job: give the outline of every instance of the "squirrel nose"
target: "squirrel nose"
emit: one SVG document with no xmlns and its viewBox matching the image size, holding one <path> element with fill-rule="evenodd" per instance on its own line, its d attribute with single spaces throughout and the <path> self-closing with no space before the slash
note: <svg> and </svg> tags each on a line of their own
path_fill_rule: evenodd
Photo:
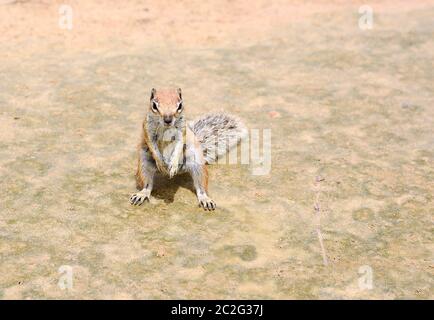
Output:
<svg viewBox="0 0 434 320">
<path fill-rule="evenodd" d="M 163 117 L 164 119 L 165 124 L 171 124 L 172 122 L 172 116 L 165 116 Z"/>
</svg>

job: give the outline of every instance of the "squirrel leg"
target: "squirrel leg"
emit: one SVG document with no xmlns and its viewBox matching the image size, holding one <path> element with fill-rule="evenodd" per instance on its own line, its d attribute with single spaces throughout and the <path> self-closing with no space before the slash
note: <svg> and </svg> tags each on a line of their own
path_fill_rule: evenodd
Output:
<svg viewBox="0 0 434 320">
<path fill-rule="evenodd" d="M 186 161 L 185 166 L 186 171 L 188 171 L 192 177 L 198 200 L 199 206 L 206 210 L 215 210 L 216 206 L 215 202 L 208 196 L 208 174 L 207 169 L 205 165 L 205 161 L 203 157 L 203 152 L 200 144 L 193 135 L 187 135 Z"/>
<path fill-rule="evenodd" d="M 208 196 L 208 176 L 207 169 L 205 165 L 197 164 L 186 166 L 192 177 L 197 196 L 199 202 L 199 206 L 201 206 L 204 210 L 208 210 L 210 211 L 215 210 L 216 206 L 215 202 Z"/>
<path fill-rule="evenodd" d="M 142 149 L 139 152 L 139 159 L 137 172 L 136 177 L 137 187 L 141 190 L 138 192 L 133 194 L 130 198 L 130 203 L 133 205 L 140 205 L 146 200 L 150 201 L 150 197 L 153 186 L 153 181 L 155 173 L 157 169 L 154 162 L 152 161 L 152 157 L 148 150 Z"/>
</svg>

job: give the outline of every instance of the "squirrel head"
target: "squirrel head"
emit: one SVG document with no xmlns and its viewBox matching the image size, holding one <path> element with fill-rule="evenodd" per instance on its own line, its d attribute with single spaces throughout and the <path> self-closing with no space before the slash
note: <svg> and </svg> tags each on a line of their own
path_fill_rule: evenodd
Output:
<svg viewBox="0 0 434 320">
<path fill-rule="evenodd" d="M 157 91 L 154 87 L 151 91 L 150 103 L 150 107 L 149 111 L 152 116 L 159 119 L 161 125 L 168 127 L 174 126 L 177 120 L 182 118 L 184 109 L 181 90 L 180 88 L 176 89 L 162 89 Z"/>
</svg>

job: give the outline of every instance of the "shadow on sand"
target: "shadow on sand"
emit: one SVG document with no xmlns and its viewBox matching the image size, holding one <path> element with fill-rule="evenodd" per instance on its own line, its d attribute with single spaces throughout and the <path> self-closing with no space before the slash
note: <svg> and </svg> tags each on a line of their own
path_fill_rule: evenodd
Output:
<svg viewBox="0 0 434 320">
<path fill-rule="evenodd" d="M 155 177 L 153 190 L 152 193 L 153 196 L 158 199 L 164 200 L 165 203 L 174 203 L 174 197 L 179 188 L 184 188 L 189 190 L 193 193 L 196 194 L 191 176 L 187 173 L 183 173 L 174 177 L 175 178 L 169 179 L 168 177 L 157 174 Z"/>
</svg>

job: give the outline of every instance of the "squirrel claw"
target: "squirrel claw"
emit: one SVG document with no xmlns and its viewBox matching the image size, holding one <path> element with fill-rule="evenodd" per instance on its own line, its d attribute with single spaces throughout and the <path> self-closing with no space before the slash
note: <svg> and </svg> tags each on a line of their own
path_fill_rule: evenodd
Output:
<svg viewBox="0 0 434 320">
<path fill-rule="evenodd" d="M 170 178 L 172 178 L 177 174 L 179 167 L 179 163 L 177 158 L 173 158 L 169 165 L 168 172 Z"/>
<path fill-rule="evenodd" d="M 210 211 L 214 211 L 216 209 L 216 205 L 214 201 L 211 198 L 207 197 L 199 200 L 199 207 L 201 207 L 205 210 Z"/>
<path fill-rule="evenodd" d="M 150 192 L 148 191 L 142 191 L 132 195 L 130 198 L 130 204 L 133 205 L 140 206 L 146 200 L 150 201 Z"/>
<path fill-rule="evenodd" d="M 178 170 L 178 166 L 171 166 L 169 169 L 169 177 L 172 178 L 177 174 Z"/>
<path fill-rule="evenodd" d="M 156 166 L 158 171 L 162 173 L 166 174 L 168 173 L 166 167 L 162 164 L 158 164 L 160 163 L 156 162 Z"/>
</svg>

